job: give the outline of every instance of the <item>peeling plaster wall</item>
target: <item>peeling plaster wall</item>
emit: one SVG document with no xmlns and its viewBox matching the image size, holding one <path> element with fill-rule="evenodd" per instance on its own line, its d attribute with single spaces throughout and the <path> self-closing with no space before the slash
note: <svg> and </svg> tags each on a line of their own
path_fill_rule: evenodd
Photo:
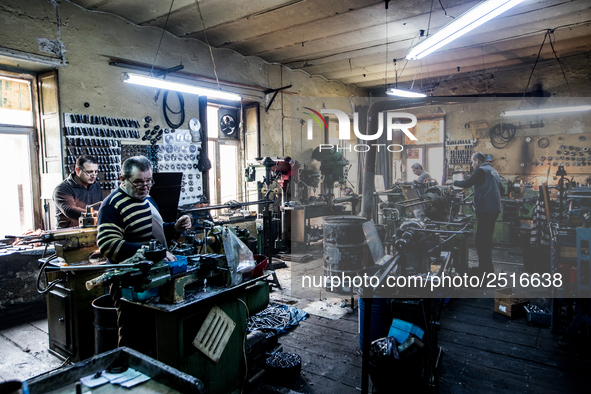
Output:
<svg viewBox="0 0 591 394">
<path fill-rule="evenodd" d="M 3 0 L 0 6 L 0 23 L 7 28 L 0 29 L 0 45 L 13 49 L 49 56 L 40 50 L 39 38 L 45 43 L 58 39 L 57 16 L 53 5 L 57 3 L 59 19 L 61 23 L 59 37 L 64 48 L 65 65 L 59 68 L 60 111 L 138 119 L 148 115 L 154 119 L 153 124 L 166 125 L 162 112 L 162 95 L 154 102 L 156 90 L 121 83 L 121 75 L 126 69 L 108 66 L 110 56 L 152 65 L 162 33 L 162 29 L 151 27 L 139 27 L 117 16 L 83 9 L 66 1 L 59 2 L 43 0 Z M 292 84 L 288 91 L 296 93 L 298 97 L 306 96 L 325 97 L 344 96 L 359 97 L 367 95 L 365 90 L 310 76 L 303 72 L 290 70 L 277 64 L 270 64 L 258 58 L 245 57 L 229 49 L 213 49 L 218 80 L 268 88 L 277 88 Z M 290 95 L 279 93 L 267 114 L 264 110 L 272 95 L 264 95 L 260 90 L 227 88 L 242 94 L 245 100 L 261 102 L 261 147 L 263 156 L 290 155 L 291 115 Z M 215 79 L 214 68 L 207 45 L 199 40 L 180 38 L 165 32 L 155 64 L 160 67 L 172 67 L 182 63 L 185 67 L 183 71 L 205 77 Z M 186 122 L 181 128 L 188 128 L 187 121 L 193 117 L 198 117 L 198 97 L 186 94 L 185 99 Z M 83 106 L 86 101 L 91 105 L 88 109 Z M 351 113 L 350 106 L 341 109 Z M 306 160 L 303 156 L 295 159 Z"/>
<path fill-rule="evenodd" d="M 479 150 L 492 156 L 492 165 L 505 177 L 509 179 L 519 178 L 525 181 L 531 180 L 536 184 L 548 175 L 548 165 L 538 167 L 531 165 L 536 162 L 541 162 L 541 157 L 555 156 L 560 145 L 591 148 L 591 113 L 551 114 L 523 117 L 500 118 L 501 111 L 523 108 L 530 108 L 535 105 L 541 108 L 586 104 L 591 104 L 591 58 L 589 54 L 561 58 L 562 68 L 556 59 L 539 62 L 534 71 L 527 91 L 542 90 L 547 97 L 523 101 L 521 95 L 525 90 L 533 65 L 466 73 L 460 73 L 440 78 L 425 79 L 421 82 L 425 93 L 432 91 L 433 96 L 451 96 L 497 94 L 519 94 L 515 99 L 490 98 L 474 99 L 463 99 L 463 104 L 413 110 L 415 114 L 445 113 L 445 127 L 447 140 L 465 140 L 477 138 L 478 142 L 474 150 Z M 492 146 L 489 136 L 490 129 L 501 122 L 513 124 L 518 127 L 514 140 L 504 149 L 497 149 Z M 591 166 L 574 166 L 565 167 L 567 172 L 576 181 L 584 183 L 591 173 Z M 548 138 L 550 145 L 546 148 L 542 148 L 536 144 L 542 138 Z M 556 167 L 552 166 L 550 172 L 550 184 L 556 183 L 552 176 L 556 171 Z M 544 126 L 530 128 L 538 123 Z M 586 141 L 579 141 L 579 137 L 583 137 Z"/>
<path fill-rule="evenodd" d="M 152 27 L 140 27 L 113 15 L 85 10 L 67 1 L 27 0 L 1 0 L 0 8 L 0 47 L 64 60 L 59 70 L 60 111 L 140 120 L 149 114 L 153 119 L 152 125 L 166 125 L 162 111 L 162 93 L 154 103 L 156 90 L 122 83 L 121 74 L 125 71 L 134 71 L 107 65 L 111 56 L 152 65 L 163 30 Z M 297 95 L 278 94 L 267 114 L 265 110 L 272 95 L 263 95 L 262 90 L 227 88 L 243 95 L 245 101 L 258 101 L 261 106 L 261 147 L 263 156 L 291 155 L 302 163 L 310 163 L 311 148 L 304 150 L 305 156 L 291 150 L 291 97 L 315 96 L 320 97 L 361 97 L 367 94 L 364 90 L 315 77 L 252 57 L 246 57 L 227 49 L 213 50 L 219 80 L 266 88 L 277 88 L 292 84 L 289 90 Z M 215 79 L 212 61 L 206 44 L 198 40 L 177 38 L 165 32 L 155 65 L 161 67 L 172 67 L 182 63 L 185 67 L 184 72 Z M 0 309 L 0 315 L 13 312 L 13 305 L 31 303 L 42 303 L 44 297 L 35 292 L 36 258 L 23 267 L 28 277 L 15 275 L 14 264 L 0 264 Z M 189 119 L 199 117 L 198 96 L 184 94 L 186 121 L 180 128 L 188 128 Z M 319 107 L 336 108 L 353 114 L 348 100 L 337 100 L 333 104 L 323 99 L 318 101 Z M 84 105 L 85 101 L 91 104 L 87 109 Z M 48 53 L 57 48 L 57 52 Z"/>
</svg>

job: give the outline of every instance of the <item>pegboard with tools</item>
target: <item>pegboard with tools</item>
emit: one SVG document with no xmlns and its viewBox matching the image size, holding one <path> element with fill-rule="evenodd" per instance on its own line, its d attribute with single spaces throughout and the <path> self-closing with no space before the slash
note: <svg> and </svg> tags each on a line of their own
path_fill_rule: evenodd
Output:
<svg viewBox="0 0 591 394">
<path fill-rule="evenodd" d="M 158 144 L 157 162 L 158 161 L 157 171 L 162 173 L 171 172 L 183 172 L 180 200 L 179 203 L 182 205 L 202 202 L 203 196 L 203 192 L 202 175 L 198 168 L 198 161 L 201 148 L 201 142 L 192 142 L 192 137 L 189 130 L 178 130 L 165 134 L 164 139 L 164 144 Z"/>
<path fill-rule="evenodd" d="M 143 156 L 149 159 L 152 164 L 153 172 L 158 172 L 158 159 L 157 161 L 158 146 L 141 144 L 143 145 L 135 144 L 123 144 L 121 148 L 121 158 L 122 162 L 132 157 L 137 156 Z"/>
<path fill-rule="evenodd" d="M 446 153 L 448 156 L 448 163 L 449 169 L 453 171 L 460 170 L 470 171 L 471 158 L 474 152 L 473 150 L 476 140 L 449 140 L 445 142 L 446 148 Z"/>
<path fill-rule="evenodd" d="M 569 134 L 534 136 L 523 136 L 515 137 L 507 147 L 503 149 L 494 165 L 496 170 L 502 173 L 524 175 L 539 175 L 554 174 L 559 164 L 563 164 L 568 175 L 584 175 L 589 173 L 591 168 L 591 133 L 582 133 L 580 134 Z"/>
<path fill-rule="evenodd" d="M 97 179 L 103 190 L 113 190 L 120 185 L 119 176 L 121 169 L 121 152 L 122 142 L 140 139 L 139 125 L 137 120 L 94 115 L 89 115 L 69 113 L 64 113 L 64 123 L 63 132 L 66 144 L 65 168 L 69 174 L 74 171 L 76 161 L 79 155 L 88 154 L 96 157 L 99 165 L 99 175 Z"/>
</svg>

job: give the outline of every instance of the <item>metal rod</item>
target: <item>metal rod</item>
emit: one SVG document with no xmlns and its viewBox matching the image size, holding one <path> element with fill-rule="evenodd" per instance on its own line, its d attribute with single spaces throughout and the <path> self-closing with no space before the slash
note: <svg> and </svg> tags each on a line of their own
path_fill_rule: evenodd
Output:
<svg viewBox="0 0 591 394">
<path fill-rule="evenodd" d="M 226 204 L 206 206 L 193 208 L 183 209 L 178 210 L 184 213 L 203 211 L 215 209 L 234 208 L 239 208 L 243 206 L 259 204 L 271 204 L 275 202 L 272 200 L 259 200 L 261 201 L 246 202 L 242 202 L 235 204 Z"/>
<path fill-rule="evenodd" d="M 456 230 L 458 231 L 450 230 L 443 230 L 423 229 L 413 229 L 411 230 L 416 231 L 430 233 L 434 233 L 453 234 L 471 234 L 471 231 L 467 230 L 463 231 L 464 230 Z"/>
<path fill-rule="evenodd" d="M 434 202 L 436 200 L 430 199 L 426 199 L 418 202 L 414 202 L 409 204 L 400 203 L 395 203 L 396 205 L 400 205 L 401 207 L 406 208 L 418 205 Z"/>
<path fill-rule="evenodd" d="M 135 268 L 139 266 L 136 264 L 100 264 L 98 265 L 91 265 L 69 266 L 56 266 L 50 265 L 46 267 L 46 270 L 51 271 L 82 271 L 103 270 L 115 268 Z"/>
</svg>

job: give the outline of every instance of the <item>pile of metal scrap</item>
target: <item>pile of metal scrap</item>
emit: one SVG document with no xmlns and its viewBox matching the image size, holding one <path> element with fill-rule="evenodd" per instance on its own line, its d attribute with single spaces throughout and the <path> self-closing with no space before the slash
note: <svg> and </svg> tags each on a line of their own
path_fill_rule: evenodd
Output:
<svg viewBox="0 0 591 394">
<path fill-rule="evenodd" d="M 272 305 L 261 312 L 249 318 L 247 325 L 248 331 L 250 332 L 258 330 L 272 330 L 279 334 L 280 333 L 284 333 L 289 329 L 308 317 L 308 313 L 292 306 L 280 305 Z"/>
</svg>

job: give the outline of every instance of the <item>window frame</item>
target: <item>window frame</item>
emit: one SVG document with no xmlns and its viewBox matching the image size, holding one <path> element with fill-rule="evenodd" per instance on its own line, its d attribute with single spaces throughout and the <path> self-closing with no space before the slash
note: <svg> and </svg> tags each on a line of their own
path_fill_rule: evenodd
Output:
<svg viewBox="0 0 591 394">
<path fill-rule="evenodd" d="M 219 127 L 219 111 L 216 121 L 216 125 L 218 132 L 218 137 L 214 138 L 210 137 L 208 132 L 208 143 L 211 142 L 214 150 L 213 155 L 208 146 L 208 153 L 209 157 L 212 162 L 213 177 L 210 177 L 210 185 L 214 186 L 215 190 L 209 189 L 209 204 L 214 205 L 223 204 L 228 201 L 221 201 L 221 186 L 222 178 L 220 162 L 220 145 L 236 145 L 238 154 L 237 160 L 238 168 L 237 167 L 238 174 L 236 187 L 237 193 L 237 199 L 242 202 L 245 198 L 243 186 L 243 179 L 242 175 L 244 171 L 244 131 L 242 127 L 239 128 L 238 139 L 220 137 L 222 133 Z M 243 108 L 240 106 L 232 106 L 208 101 L 207 107 L 214 107 L 218 109 L 225 108 L 232 109 L 237 111 L 237 121 L 242 122 Z M 209 110 L 207 111 L 208 115 L 207 123 L 210 128 Z M 212 160 L 212 155 L 215 160 Z"/>
<path fill-rule="evenodd" d="M 12 135 L 28 135 L 29 152 L 29 156 L 31 175 L 30 182 L 31 180 L 32 204 L 33 230 L 38 229 L 44 229 L 43 222 L 43 214 L 41 196 L 41 188 L 39 158 L 39 147 L 40 131 L 39 126 L 40 122 L 39 105 L 40 105 L 37 84 L 38 80 L 35 75 L 26 73 L 14 73 L 0 68 L 0 75 L 13 79 L 28 81 L 31 89 L 31 107 L 33 122 L 32 126 L 0 124 L 0 133 Z"/>
</svg>

